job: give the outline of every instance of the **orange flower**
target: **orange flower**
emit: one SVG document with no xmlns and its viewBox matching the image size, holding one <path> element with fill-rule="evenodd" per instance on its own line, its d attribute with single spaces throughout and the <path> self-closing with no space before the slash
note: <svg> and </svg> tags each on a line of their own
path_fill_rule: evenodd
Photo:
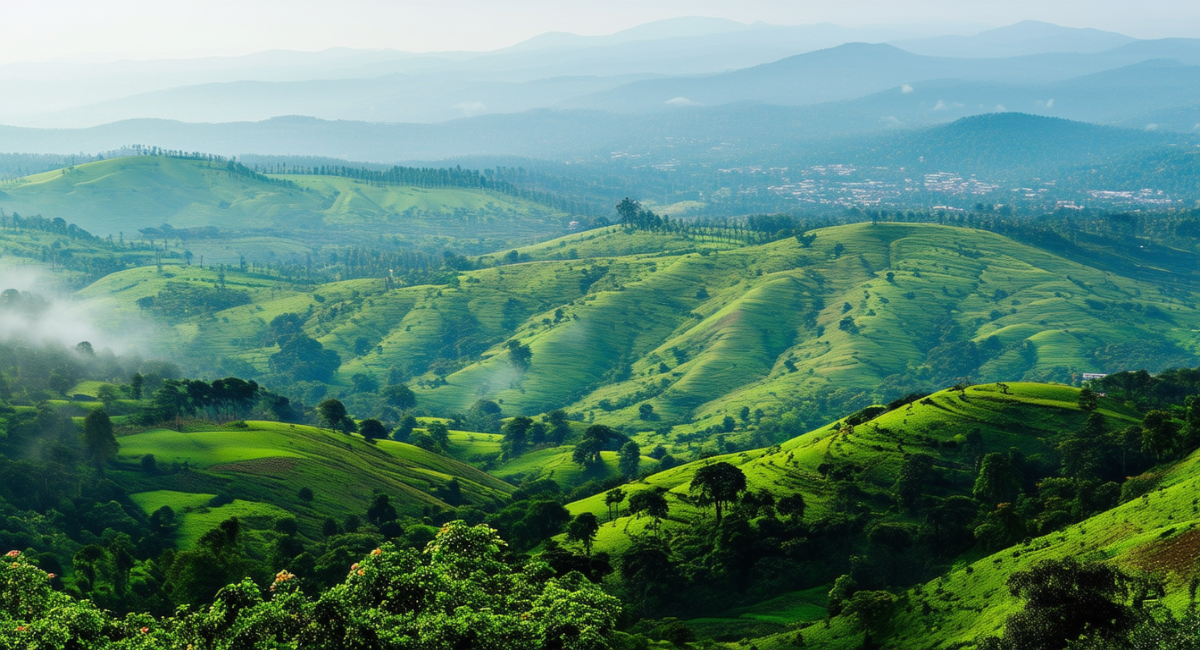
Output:
<svg viewBox="0 0 1200 650">
<path fill-rule="evenodd" d="M 149 632 L 149 628 L 147 627 L 142 627 L 140 631 L 141 631 L 142 634 L 146 634 Z"/>
<path fill-rule="evenodd" d="M 8 557 L 17 557 L 20 555 L 20 551 L 14 550 L 12 550 L 5 555 Z"/>
<path fill-rule="evenodd" d="M 357 572 L 359 576 L 364 576 L 365 574 L 365 570 L 358 570 L 358 572 Z"/>
<path fill-rule="evenodd" d="M 26 626 L 17 626 L 16 629 L 17 632 L 23 632 L 27 630 Z"/>
<path fill-rule="evenodd" d="M 52 579 L 56 578 L 56 574 L 54 573 L 48 573 L 47 576 L 48 579 Z"/>
<path fill-rule="evenodd" d="M 359 563 L 354 563 L 351 567 L 351 569 L 352 571 L 360 569 L 359 568 Z"/>
<path fill-rule="evenodd" d="M 375 548 L 371 553 L 372 556 L 377 556 L 381 555 L 382 552 L 380 548 Z"/>
</svg>

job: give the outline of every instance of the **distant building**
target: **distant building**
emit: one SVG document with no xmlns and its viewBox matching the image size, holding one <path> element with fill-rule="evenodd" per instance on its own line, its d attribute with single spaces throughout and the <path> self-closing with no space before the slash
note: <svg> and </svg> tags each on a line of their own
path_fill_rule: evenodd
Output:
<svg viewBox="0 0 1200 650">
<path fill-rule="evenodd" d="M 1086 381 L 1101 380 L 1109 375 L 1106 373 L 1082 373 L 1082 380 Z"/>
</svg>

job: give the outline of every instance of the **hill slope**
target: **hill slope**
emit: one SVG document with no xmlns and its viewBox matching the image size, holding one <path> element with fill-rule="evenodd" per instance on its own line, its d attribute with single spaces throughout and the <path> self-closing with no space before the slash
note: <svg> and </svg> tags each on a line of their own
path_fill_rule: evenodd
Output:
<svg viewBox="0 0 1200 650">
<path fill-rule="evenodd" d="M 274 518 L 284 511 L 295 516 L 308 536 L 315 538 L 325 517 L 362 516 L 375 493 L 389 494 L 399 514 L 420 516 L 426 508 L 453 508 L 436 495 L 456 478 L 466 502 L 479 505 L 504 500 L 513 488 L 502 481 L 462 463 L 406 444 L 390 441 L 370 444 L 357 435 L 349 436 L 307 426 L 251 421 L 246 428 L 229 426 L 180 431 L 161 429 L 120 437 L 120 460 L 129 468 L 112 474 L 112 479 L 124 487 L 149 514 L 163 505 L 171 505 L 182 517 L 181 541 L 189 543 L 229 516 Z M 161 471 L 149 473 L 136 468 L 142 456 L 153 455 Z M 201 508 L 218 493 L 238 500 L 228 506 Z M 309 503 L 297 496 L 301 488 L 308 487 L 316 497 Z"/>
<path fill-rule="evenodd" d="M 100 236 L 123 234 L 133 240 L 140 229 L 168 225 L 177 229 L 214 227 L 222 231 L 272 233 L 296 240 L 324 243 L 360 240 L 369 234 L 436 235 L 515 238 L 566 232 L 566 215 L 535 203 L 480 189 L 456 188 L 433 189 L 393 185 L 379 186 L 340 177 L 268 177 L 227 162 L 156 156 L 135 156 L 94 162 L 31 176 L 5 184 L 0 193 L 0 208 L 26 215 L 40 213 L 49 218 L 61 218 Z M 246 254 L 262 257 L 254 246 L 246 246 Z"/>
<path fill-rule="evenodd" d="M 389 288 L 377 280 L 355 280 L 300 290 L 250 275 L 229 273 L 228 285 L 249 291 L 253 303 L 175 324 L 173 345 L 179 356 L 281 386 L 289 382 L 269 374 L 269 321 L 281 313 L 301 313 L 305 332 L 342 356 L 343 363 L 332 385 L 348 388 L 354 375 L 373 377 L 376 382 L 411 381 L 421 405 L 437 415 L 465 410 L 482 397 L 499 401 L 507 414 L 534 414 L 565 406 L 582 418 L 646 429 L 691 422 L 696 430 L 738 416 L 743 407 L 775 418 L 790 413 L 794 434 L 869 403 L 959 381 L 1070 380 L 1074 373 L 1195 365 L 1200 310 L 1179 295 L 1069 261 L 991 233 L 933 225 L 866 223 L 818 230 L 808 249 L 791 239 L 751 247 L 701 244 L 664 253 L 569 259 L 591 251 L 608 256 L 626 241 L 637 249 L 658 236 L 599 230 L 527 250 L 533 261 L 461 273 L 451 285 Z M 167 282 L 213 283 L 213 272 L 176 266 L 168 279 L 151 268 L 118 272 L 80 293 L 135 310 L 134 300 L 161 291 Z M 505 345 L 515 339 L 533 352 L 528 367 L 513 364 Z M 654 419 L 640 420 L 641 404 L 653 406 Z M 664 237 L 664 249 L 686 244 Z M 368 413 L 371 395 L 358 394 Z"/>
</svg>

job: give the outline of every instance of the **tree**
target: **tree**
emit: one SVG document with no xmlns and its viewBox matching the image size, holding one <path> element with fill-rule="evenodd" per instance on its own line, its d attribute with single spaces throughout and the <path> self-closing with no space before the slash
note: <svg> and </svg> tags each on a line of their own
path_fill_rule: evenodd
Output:
<svg viewBox="0 0 1200 650">
<path fill-rule="evenodd" d="M 325 349 L 321 343 L 302 333 L 279 338 L 280 350 L 268 359 L 268 364 L 272 372 L 287 375 L 295 381 L 314 381 L 329 382 L 341 364 L 340 356 L 334 351 Z"/>
<path fill-rule="evenodd" d="M 557 444 L 562 444 L 570 434 L 570 427 L 568 417 L 565 411 L 558 409 L 550 412 L 544 415 L 543 419 L 549 428 L 548 437 L 551 441 Z"/>
<path fill-rule="evenodd" d="M 413 416 L 409 415 L 404 417 L 392 434 L 393 439 L 400 442 L 407 442 L 413 431 L 418 426 L 418 422 Z"/>
<path fill-rule="evenodd" d="M 318 404 L 317 409 L 318 415 L 327 428 L 336 431 L 341 431 L 346 429 L 345 423 L 348 418 L 347 411 L 343 403 L 336 399 L 331 398 L 323 401 Z"/>
<path fill-rule="evenodd" d="M 631 441 L 624 444 L 620 449 L 618 461 L 618 469 L 625 477 L 634 478 L 637 476 L 640 464 L 641 456 L 640 447 L 635 441 Z"/>
<path fill-rule="evenodd" d="M 836 579 L 832 588 L 828 594 L 828 615 L 831 617 L 841 614 L 846 603 L 857 589 L 857 583 L 850 575 L 841 575 Z"/>
<path fill-rule="evenodd" d="M 614 506 L 619 517 L 619 511 L 620 503 L 624 501 L 626 494 L 621 488 L 614 488 L 605 493 L 605 502 L 609 510 L 609 521 L 615 520 L 614 513 Z"/>
<path fill-rule="evenodd" d="M 527 370 L 531 364 L 532 352 L 528 345 L 522 344 L 519 340 L 514 339 L 507 342 L 505 346 L 508 351 L 509 359 L 513 366 L 521 370 Z"/>
<path fill-rule="evenodd" d="M 713 502 L 716 510 L 716 522 L 720 525 L 724 505 L 733 500 L 746 489 L 746 477 L 740 469 L 726 462 L 719 462 L 699 468 L 691 482 L 690 491 L 697 492 L 703 497 Z"/>
<path fill-rule="evenodd" d="M 359 425 L 359 432 L 368 440 L 375 440 L 386 439 L 388 436 L 387 428 L 377 419 L 368 419 L 362 421 Z"/>
<path fill-rule="evenodd" d="M 647 402 L 638 406 L 639 418 L 643 420 L 651 420 L 655 417 L 653 405 Z"/>
<path fill-rule="evenodd" d="M 449 430 L 445 423 L 440 421 L 434 421 L 427 425 L 426 432 L 431 439 L 444 451 L 449 445 Z"/>
<path fill-rule="evenodd" d="M 314 499 L 314 494 L 310 487 L 302 487 L 298 492 L 298 498 L 307 503 L 311 503 Z"/>
<path fill-rule="evenodd" d="M 530 417 L 518 416 L 509 420 L 502 428 L 502 433 L 504 437 L 502 441 L 502 448 L 507 458 L 514 458 L 520 456 L 528 445 L 528 432 L 534 422 Z"/>
<path fill-rule="evenodd" d="M 117 387 L 107 383 L 100 386 L 97 390 L 96 396 L 103 404 L 105 409 L 110 409 L 113 403 L 118 400 L 120 396 Z"/>
<path fill-rule="evenodd" d="M 1015 650 L 1060 650 L 1072 643 L 1085 642 L 1078 647 L 1099 647 L 1093 643 L 1117 640 L 1133 627 L 1138 619 L 1135 610 L 1124 602 L 1135 592 L 1153 590 L 1153 585 L 1136 580 L 1110 564 L 1094 563 L 1080 564 L 1073 556 L 1058 560 L 1042 560 L 1029 569 L 1012 574 L 1007 583 L 1010 593 L 1026 601 L 1023 609 L 1009 617 L 998 646 Z"/>
<path fill-rule="evenodd" d="M 732 416 L 726 415 L 722 421 L 722 427 L 725 432 L 733 432 L 736 428 L 736 421 Z"/>
<path fill-rule="evenodd" d="M 985 504 L 991 506 L 1001 503 L 1010 503 L 1015 499 L 1020 490 L 1020 482 L 1012 466 L 1009 458 L 1003 454 L 994 452 L 987 454 L 984 458 L 973 489 L 973 496 Z"/>
<path fill-rule="evenodd" d="M 388 522 L 394 521 L 398 518 L 398 514 L 394 506 L 390 504 L 390 498 L 385 494 L 377 494 L 372 499 L 366 513 L 367 521 L 372 524 L 378 526 Z"/>
<path fill-rule="evenodd" d="M 133 399 L 140 400 L 143 394 L 144 378 L 140 373 L 136 373 L 131 377 L 130 384 L 130 394 Z"/>
<path fill-rule="evenodd" d="M 381 395 L 389 406 L 404 410 L 411 409 L 417 405 L 417 400 L 415 395 L 409 387 L 403 384 L 393 384 L 387 386 L 381 391 Z"/>
<path fill-rule="evenodd" d="M 119 444 L 114 436 L 112 423 L 107 413 L 102 409 L 96 409 L 88 414 L 84 421 L 84 441 L 88 457 L 101 471 L 105 463 L 116 457 L 119 448 Z"/>
<path fill-rule="evenodd" d="M 923 492 L 924 486 L 933 471 L 934 458 L 926 454 L 912 454 L 906 456 L 902 462 L 900 471 L 893 489 L 896 497 L 903 507 L 911 511 L 915 508 Z"/>
<path fill-rule="evenodd" d="M 776 511 L 780 514 L 789 517 L 794 521 L 803 519 L 806 509 L 806 502 L 801 494 L 796 493 L 784 497 L 779 500 L 776 506 Z"/>
<path fill-rule="evenodd" d="M 845 602 L 843 609 L 843 614 L 856 616 L 865 631 L 875 630 L 883 623 L 887 621 L 895 605 L 895 596 L 888 591 L 858 591 Z"/>
<path fill-rule="evenodd" d="M 655 519 L 655 528 L 669 514 L 669 504 L 661 490 L 655 488 L 636 492 L 629 497 L 629 512 L 640 517 L 644 513 Z"/>
<path fill-rule="evenodd" d="M 609 442 L 623 438 L 616 431 L 605 425 L 592 425 L 586 430 L 582 440 L 576 445 L 572 455 L 573 461 L 582 466 L 600 461 L 601 453 Z"/>
<path fill-rule="evenodd" d="M 1146 414 L 1142 423 L 1142 450 L 1153 455 L 1160 461 L 1174 451 L 1179 441 L 1180 425 L 1173 418 L 1170 412 L 1159 410 L 1153 410 Z"/>
<path fill-rule="evenodd" d="M 1080 392 L 1078 398 L 1078 405 L 1080 409 L 1086 412 L 1090 412 L 1095 411 L 1098 407 L 1098 397 L 1094 391 L 1089 387 L 1085 386 Z"/>
<path fill-rule="evenodd" d="M 567 540 L 581 543 L 584 547 L 585 555 L 590 556 L 593 543 L 597 536 L 600 525 L 594 514 L 589 512 L 585 512 L 576 516 L 568 525 L 566 531 Z"/>
</svg>

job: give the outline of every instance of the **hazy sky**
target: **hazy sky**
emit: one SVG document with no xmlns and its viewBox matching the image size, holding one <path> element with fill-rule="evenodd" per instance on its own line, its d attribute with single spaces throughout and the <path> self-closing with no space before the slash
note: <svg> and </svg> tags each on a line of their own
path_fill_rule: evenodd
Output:
<svg viewBox="0 0 1200 650">
<path fill-rule="evenodd" d="M 318 50 L 330 47 L 391 48 L 411 51 L 496 49 L 551 30 L 600 35 L 654 20 L 689 15 L 723 17 L 744 22 L 761 21 L 779 24 L 832 22 L 850 26 L 926 23 L 999 26 L 1030 18 L 1072 26 L 1106 29 L 1141 37 L 1183 36 L 1200 38 L 1200 2 L 1189 0 L 409 0 L 0 0 L 0 62 L 76 59 L 85 55 L 104 58 L 152 58 L 245 53 L 270 49 Z"/>
</svg>

